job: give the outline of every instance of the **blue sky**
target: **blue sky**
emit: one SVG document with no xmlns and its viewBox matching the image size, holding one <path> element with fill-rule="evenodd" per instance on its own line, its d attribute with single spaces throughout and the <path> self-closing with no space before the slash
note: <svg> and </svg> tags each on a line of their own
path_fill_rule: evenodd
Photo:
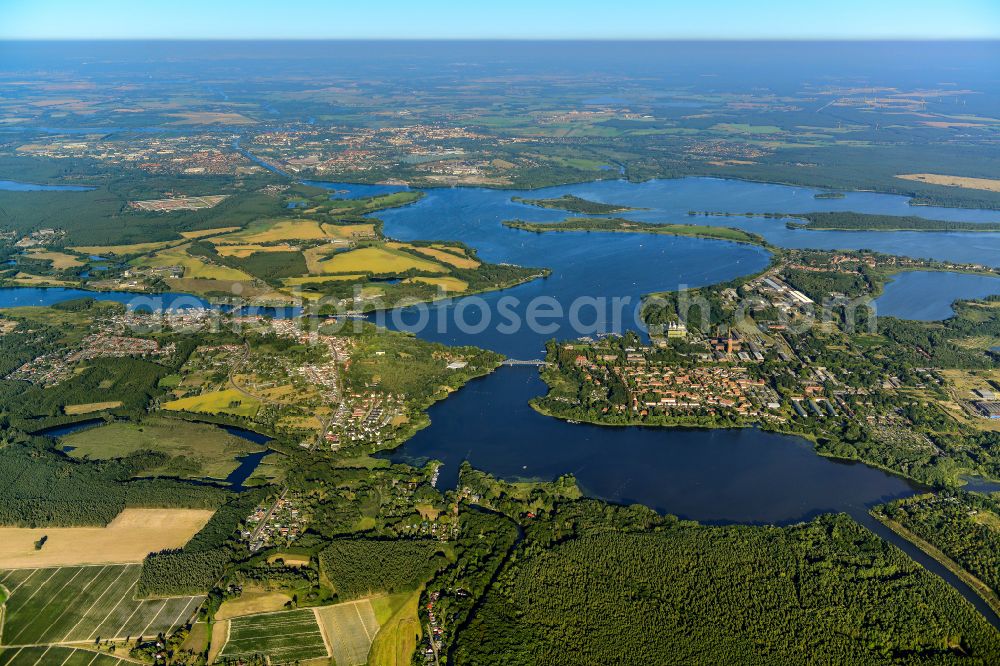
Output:
<svg viewBox="0 0 1000 666">
<path fill-rule="evenodd" d="M 0 39 L 285 38 L 429 38 L 462 39 L 496 38 L 713 39 L 933 38 L 938 39 L 1000 38 L 1000 0 L 505 0 L 351 0 L 305 0 L 278 2 L 266 0 L 0 0 Z"/>
</svg>

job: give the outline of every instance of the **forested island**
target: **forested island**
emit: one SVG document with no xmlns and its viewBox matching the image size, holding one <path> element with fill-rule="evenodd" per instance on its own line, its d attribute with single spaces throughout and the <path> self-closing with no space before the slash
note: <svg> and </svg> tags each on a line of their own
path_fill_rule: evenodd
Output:
<svg viewBox="0 0 1000 666">
<path fill-rule="evenodd" d="M 855 231 L 905 231 L 948 232 L 1000 232 L 1000 222 L 964 222 L 937 220 L 914 216 L 901 216 L 869 214 L 850 212 L 817 212 L 791 215 L 786 216 L 804 219 L 805 223 L 790 221 L 786 223 L 787 227 L 795 229 Z"/>
<path fill-rule="evenodd" d="M 638 210 L 640 209 L 622 205 L 602 203 L 589 200 L 572 195 L 567 194 L 557 198 L 541 199 L 532 199 L 516 196 L 510 199 L 514 202 L 550 209 L 558 209 L 580 214 L 593 215 L 601 215 L 621 213 Z"/>
<path fill-rule="evenodd" d="M 640 222 L 619 218 L 569 218 L 560 222 L 533 222 L 517 220 L 503 221 L 504 225 L 510 228 L 539 233 L 550 232 L 569 232 L 573 231 L 594 232 L 643 233 L 694 237 L 766 245 L 766 241 L 760 236 L 734 228 L 713 226 L 677 224 L 663 223 L 663 224 Z"/>
</svg>

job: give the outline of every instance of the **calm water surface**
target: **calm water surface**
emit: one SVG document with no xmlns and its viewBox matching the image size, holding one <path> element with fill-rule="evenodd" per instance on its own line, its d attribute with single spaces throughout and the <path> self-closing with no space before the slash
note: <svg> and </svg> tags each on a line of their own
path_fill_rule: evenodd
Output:
<svg viewBox="0 0 1000 666">
<path fill-rule="evenodd" d="M 1000 277 L 971 274 L 925 271 L 899 273 L 885 287 L 883 294 L 874 301 L 877 315 L 928 321 L 946 319 L 955 314 L 951 304 L 958 299 L 980 299 L 1000 293 Z"/>
<path fill-rule="evenodd" d="M 473 382 L 430 409 L 431 426 L 419 432 L 403 446 L 385 455 L 392 461 L 423 464 L 432 459 L 444 462 L 438 485 L 454 488 L 462 460 L 507 479 L 549 479 L 572 472 L 587 495 L 619 503 L 642 503 L 658 511 L 711 523 L 794 523 L 831 510 L 863 515 L 872 504 L 912 494 L 917 487 L 902 479 L 863 465 L 839 462 L 816 455 L 811 444 L 801 438 L 768 433 L 753 429 L 711 430 L 597 426 L 571 423 L 537 414 L 527 403 L 546 389 L 533 367 L 508 367 Z"/>
<path fill-rule="evenodd" d="M 36 184 L 7 180 L 0 180 L 0 191 L 19 191 L 23 192 L 34 191 L 59 191 L 76 192 L 89 191 L 94 189 L 93 187 L 81 186 Z"/>
<path fill-rule="evenodd" d="M 1000 234 L 901 234 L 788 231 L 782 221 L 687 217 L 688 209 L 742 212 L 851 210 L 975 221 L 995 221 L 996 212 L 911 207 L 903 197 L 859 193 L 834 200 L 815 200 L 816 189 L 695 178 L 632 184 L 621 181 L 605 181 L 524 193 L 468 188 L 432 190 L 417 204 L 379 213 L 388 235 L 405 240 L 460 240 L 477 249 L 484 260 L 552 268 L 552 276 L 501 292 L 458 299 L 430 306 L 430 322 L 418 331 L 421 338 L 453 344 L 476 344 L 522 359 L 541 356 L 546 339 L 576 337 L 566 317 L 552 318 L 545 330 L 508 326 L 511 317 L 500 317 L 502 299 L 514 299 L 505 312 L 523 320 L 529 300 L 543 296 L 565 310 L 578 297 L 627 300 L 621 321 L 613 321 L 613 310 L 583 309 L 578 319 L 599 331 L 635 328 L 634 309 L 645 292 L 716 283 L 763 269 L 769 261 L 768 252 L 755 246 L 703 239 L 600 233 L 535 234 L 502 227 L 504 219 L 559 220 L 565 213 L 512 203 L 511 196 L 549 197 L 569 193 L 590 199 L 645 208 L 627 216 L 650 221 L 745 225 L 781 246 L 803 238 L 801 245 L 822 246 L 820 239 L 836 240 L 836 247 L 872 247 L 892 241 L 891 252 L 968 262 L 982 255 L 1000 264 Z M 751 430 L 704 430 L 608 428 L 562 422 L 536 414 L 527 403 L 546 389 L 533 368 L 506 368 L 468 386 L 431 409 L 432 424 L 388 456 L 395 460 L 419 461 L 434 458 L 445 462 L 440 482 L 453 484 L 459 463 L 467 458 L 479 468 L 507 478 L 550 478 L 572 471 L 588 494 L 614 501 L 643 503 L 662 511 L 710 522 L 795 522 L 826 511 L 843 511 L 862 517 L 869 505 L 915 492 L 908 482 L 860 464 L 847 464 L 818 457 L 806 440 Z M 46 289 L 0 290 L 0 306 L 40 304 L 86 295 L 128 302 L 135 295 Z M 391 328 L 405 328 L 421 315 L 414 309 L 376 317 Z M 339 196 L 359 196 L 393 189 L 328 183 Z M 961 279 L 941 289 L 942 299 L 973 295 L 962 291 L 970 285 Z M 461 329 L 453 324 L 457 313 L 474 326 Z M 964 242 L 951 246 L 942 239 L 958 235 Z M 171 305 L 183 295 L 160 295 Z M 881 311 L 900 312 L 889 302 Z"/>
</svg>

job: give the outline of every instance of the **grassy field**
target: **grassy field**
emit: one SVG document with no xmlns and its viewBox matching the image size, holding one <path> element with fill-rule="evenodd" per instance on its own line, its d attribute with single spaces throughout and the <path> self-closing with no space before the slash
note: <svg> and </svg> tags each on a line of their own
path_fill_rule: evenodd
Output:
<svg viewBox="0 0 1000 666">
<path fill-rule="evenodd" d="M 153 600 L 135 600 L 135 588 L 141 569 L 140 564 L 66 567 L 0 571 L 0 582 L 12 592 L 7 603 L 3 631 L 3 643 L 9 646 L 74 642 L 89 642 L 102 639 L 148 636 L 170 631 L 187 620 L 200 604 L 204 597 L 183 597 Z"/>
<path fill-rule="evenodd" d="M 169 410 L 194 412 L 214 414 L 223 413 L 241 416 L 254 417 L 260 406 L 260 402 L 235 389 L 220 390 L 170 401 L 164 404 L 163 408 Z"/>
<path fill-rule="evenodd" d="M 366 276 L 362 274 L 346 274 L 342 275 L 314 276 L 308 276 L 287 278 L 282 281 L 287 286 L 294 286 L 312 283 L 319 283 L 335 281 L 358 280 L 363 280 Z"/>
<path fill-rule="evenodd" d="M 122 401 L 107 401 L 105 402 L 83 403 L 64 406 L 63 410 L 66 415 L 77 415 L 90 413 L 103 410 L 116 408 L 122 405 Z"/>
<path fill-rule="evenodd" d="M 331 653 L 337 666 L 359 666 L 366 664 L 373 639 L 379 630 L 379 624 L 370 601 L 366 599 L 351 602 L 315 608 L 316 614 L 331 649 Z"/>
<path fill-rule="evenodd" d="M 237 226 L 230 226 L 218 228 L 181 232 L 180 235 L 188 239 L 196 239 L 236 231 L 241 228 Z"/>
<path fill-rule="evenodd" d="M 100 246 L 75 246 L 70 249 L 86 254 L 103 256 L 108 255 L 116 255 L 120 256 L 145 253 L 169 247 L 175 245 L 181 244 L 181 241 L 171 241 L 149 242 L 122 245 Z"/>
<path fill-rule="evenodd" d="M 297 554 L 280 552 L 267 558 L 268 563 L 272 564 L 279 561 L 288 567 L 300 567 L 309 565 L 311 558 L 308 554 Z"/>
<path fill-rule="evenodd" d="M 372 644 L 368 659 L 369 666 L 406 666 L 411 663 L 412 656 L 422 635 L 419 621 L 418 608 L 421 590 L 410 593 L 403 593 L 378 597 L 372 600 L 373 608 L 380 623 L 381 627 Z"/>
<path fill-rule="evenodd" d="M 229 257 L 229 256 L 244 259 L 257 252 L 285 252 L 298 250 L 296 247 L 284 243 L 280 243 L 275 245 L 247 244 L 220 245 L 216 247 L 219 255 Z"/>
<path fill-rule="evenodd" d="M 207 262 L 186 252 L 188 245 L 182 245 L 163 249 L 150 256 L 140 257 L 135 263 L 142 266 L 159 267 L 179 266 L 183 268 L 183 277 L 188 278 L 253 282 L 254 278 L 248 274 L 233 268 Z"/>
<path fill-rule="evenodd" d="M 46 666 L 50 664 L 54 666 L 116 666 L 135 663 L 89 649 L 55 646 L 39 646 L 37 647 L 10 648 L 0 649 L 0 666 Z"/>
<path fill-rule="evenodd" d="M 214 512 L 210 510 L 192 509 L 146 509 L 130 508 L 123 511 L 105 527 L 54 527 L 38 528 L 0 527 L 0 568 L 12 569 L 93 564 L 141 562 L 148 553 L 164 549 L 181 547 L 208 522 Z M 48 538 L 41 550 L 36 550 L 35 544 L 43 535 Z"/>
<path fill-rule="evenodd" d="M 27 256 L 33 259 L 44 260 L 50 261 L 53 269 L 58 270 L 80 267 L 84 266 L 86 263 L 76 256 L 62 252 L 54 251 L 49 251 L 38 248 L 33 248 L 27 251 Z"/>
<path fill-rule="evenodd" d="M 123 457 L 140 450 L 157 450 L 172 457 L 165 465 L 148 473 L 191 478 L 206 477 L 224 479 L 239 465 L 235 457 L 262 450 L 262 448 L 217 426 L 190 422 L 174 418 L 150 417 L 140 423 L 120 422 L 109 424 L 101 428 L 85 429 L 62 438 L 62 444 L 75 448 L 68 454 L 75 458 L 105 459 Z"/>
<path fill-rule="evenodd" d="M 282 610 L 291 599 L 289 595 L 279 592 L 259 592 L 244 590 L 240 597 L 224 601 L 214 615 L 216 620 L 225 620 L 238 617 Z"/>
<path fill-rule="evenodd" d="M 273 663 L 289 663 L 298 660 L 313 659 L 330 656 L 315 614 L 310 608 L 297 610 L 240 617 L 229 620 L 227 639 L 219 654 L 224 658 L 235 658 L 257 654 L 267 655 Z"/>
<path fill-rule="evenodd" d="M 322 272 L 333 273 L 368 272 L 379 273 L 400 273 L 411 269 L 431 273 L 444 273 L 448 270 L 436 262 L 421 259 L 395 248 L 385 247 L 365 247 L 337 254 L 330 258 L 318 263 Z"/>
</svg>

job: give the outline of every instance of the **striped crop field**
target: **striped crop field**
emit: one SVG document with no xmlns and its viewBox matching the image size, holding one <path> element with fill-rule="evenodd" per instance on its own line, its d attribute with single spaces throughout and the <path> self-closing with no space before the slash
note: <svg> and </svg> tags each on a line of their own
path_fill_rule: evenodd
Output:
<svg viewBox="0 0 1000 666">
<path fill-rule="evenodd" d="M 161 632 L 166 633 L 186 622 L 205 597 L 179 597 L 166 599 L 136 600 L 135 595 L 141 564 L 110 565 L 43 568 L 0 571 L 0 583 L 8 592 L 0 645 L 11 646 L 68 643 L 155 635 Z"/>
<path fill-rule="evenodd" d="M 265 655 L 275 664 L 289 663 L 302 660 L 330 657 L 329 652 L 315 614 L 311 609 L 294 610 L 239 617 L 230 620 L 227 640 L 220 653 L 223 658 L 249 657 L 256 654 Z"/>
<path fill-rule="evenodd" d="M 32 646 L 17 648 L 0 648 L 0 666 L 119 666 L 135 663 L 120 659 L 112 655 L 102 653 L 92 650 L 58 646 Z"/>
</svg>

